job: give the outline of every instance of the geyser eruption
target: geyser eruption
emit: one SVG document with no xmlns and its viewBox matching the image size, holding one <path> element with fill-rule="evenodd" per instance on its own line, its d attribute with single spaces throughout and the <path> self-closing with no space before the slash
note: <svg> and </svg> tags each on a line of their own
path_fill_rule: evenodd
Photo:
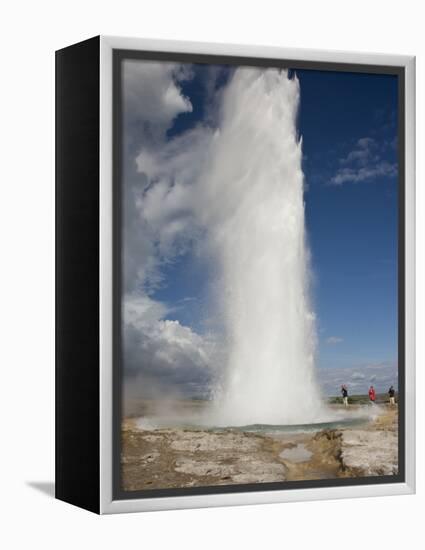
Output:
<svg viewBox="0 0 425 550">
<path fill-rule="evenodd" d="M 316 342 L 315 321 L 309 298 L 309 255 L 306 237 L 303 195 L 302 147 L 297 135 L 296 120 L 299 101 L 299 81 L 289 77 L 286 71 L 273 69 L 238 68 L 222 97 L 220 125 L 211 146 L 211 167 L 202 187 L 205 209 L 200 213 L 209 233 L 209 246 L 219 270 L 220 308 L 226 333 L 227 365 L 216 400 L 213 413 L 214 422 L 223 425 L 310 423 L 323 418 L 324 409 L 315 377 L 314 359 Z"/>
</svg>

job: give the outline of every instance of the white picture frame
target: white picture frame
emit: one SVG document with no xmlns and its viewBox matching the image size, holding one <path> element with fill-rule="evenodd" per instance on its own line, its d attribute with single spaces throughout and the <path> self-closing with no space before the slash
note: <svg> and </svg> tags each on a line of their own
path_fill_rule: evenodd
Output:
<svg viewBox="0 0 425 550">
<path fill-rule="evenodd" d="M 415 202 L 415 58 L 410 56 L 348 52 L 277 48 L 252 45 L 233 45 L 99 36 L 99 225 L 98 229 L 99 243 L 99 325 L 98 329 L 99 339 L 98 389 L 99 403 L 99 450 L 98 457 L 99 477 L 98 512 L 102 514 L 223 506 L 376 496 L 411 494 L 415 492 Z M 113 57 L 116 50 L 234 57 L 332 64 L 344 66 L 398 67 L 404 76 L 404 140 L 401 139 L 405 198 L 404 203 L 404 272 L 400 278 L 404 283 L 404 457 L 404 480 L 400 482 L 335 486 L 295 488 L 278 490 L 263 490 L 260 483 L 258 489 L 240 492 L 236 486 L 224 493 L 187 494 L 138 498 L 115 498 L 113 481 L 114 467 L 114 385 L 116 381 L 113 368 L 114 357 L 113 280 L 113 246 L 114 238 L 113 223 L 114 181 L 113 118 L 114 106 Z M 72 502 L 72 497 L 58 494 L 58 498 Z"/>
</svg>

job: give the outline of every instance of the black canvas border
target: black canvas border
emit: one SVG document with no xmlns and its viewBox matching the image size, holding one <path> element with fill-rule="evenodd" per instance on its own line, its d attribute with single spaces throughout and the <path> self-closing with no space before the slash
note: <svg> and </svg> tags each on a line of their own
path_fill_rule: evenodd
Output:
<svg viewBox="0 0 425 550">
<path fill-rule="evenodd" d="M 386 65 L 372 65 L 359 63 L 322 62 L 317 61 L 216 55 L 189 53 L 159 52 L 136 50 L 114 49 L 113 54 L 113 217 L 113 410 L 113 500 L 178 496 L 241 493 L 309 488 L 319 488 L 404 483 L 406 478 L 405 464 L 405 272 L 405 67 Z M 125 491 L 121 490 L 121 463 L 122 372 L 121 323 L 121 268 L 122 264 L 121 237 L 121 221 L 122 121 L 122 108 L 121 67 L 124 59 L 138 59 L 142 60 L 264 67 L 393 75 L 398 78 L 398 162 L 399 166 L 398 179 L 398 364 L 399 386 L 399 444 L 398 453 L 399 471 L 397 475 L 375 476 L 367 476 L 359 478 L 343 478 L 324 480 L 310 480 L 203 487 Z"/>
<path fill-rule="evenodd" d="M 100 37 L 98 36 L 60 50 L 55 53 L 55 122 L 56 126 L 55 157 L 55 314 L 56 318 L 55 333 L 55 497 L 96 513 L 100 513 L 100 481 L 99 316 L 99 178 L 100 99 L 99 90 Z"/>
</svg>

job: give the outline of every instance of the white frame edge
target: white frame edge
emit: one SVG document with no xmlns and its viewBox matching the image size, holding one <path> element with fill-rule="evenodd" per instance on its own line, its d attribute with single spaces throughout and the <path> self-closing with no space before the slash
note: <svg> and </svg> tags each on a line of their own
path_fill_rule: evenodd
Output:
<svg viewBox="0 0 425 550">
<path fill-rule="evenodd" d="M 292 49 L 247 45 L 201 43 L 100 36 L 100 192 L 99 202 L 100 214 L 99 228 L 100 242 L 99 281 L 100 287 L 100 446 L 100 513 L 117 513 L 254 504 L 393 495 L 411 494 L 415 492 L 415 58 L 410 56 L 300 49 Z M 284 490 L 274 491 L 237 492 L 237 485 L 234 493 L 163 497 L 139 499 L 113 500 L 112 477 L 113 438 L 112 433 L 112 302 L 112 116 L 112 54 L 114 49 L 121 49 L 254 57 L 360 64 L 400 66 L 405 68 L 405 258 L 405 283 L 406 287 L 405 308 L 405 349 L 406 355 L 405 378 L 405 449 L 406 481 L 402 483 Z"/>
</svg>

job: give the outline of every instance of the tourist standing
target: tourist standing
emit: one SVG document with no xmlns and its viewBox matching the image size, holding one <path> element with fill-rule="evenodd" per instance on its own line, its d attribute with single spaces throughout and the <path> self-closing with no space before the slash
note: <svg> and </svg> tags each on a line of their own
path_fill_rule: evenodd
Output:
<svg viewBox="0 0 425 550">
<path fill-rule="evenodd" d="M 391 385 L 388 391 L 390 403 L 391 406 L 395 405 L 395 391 L 393 385 Z"/>
<path fill-rule="evenodd" d="M 376 397 L 376 393 L 374 387 L 372 386 L 370 386 L 368 394 L 369 396 L 369 398 L 372 404 L 375 404 Z"/>
<path fill-rule="evenodd" d="M 341 388 L 341 392 L 343 400 L 343 405 L 344 403 L 345 407 L 348 407 L 348 391 L 346 385 L 342 385 Z"/>
</svg>

